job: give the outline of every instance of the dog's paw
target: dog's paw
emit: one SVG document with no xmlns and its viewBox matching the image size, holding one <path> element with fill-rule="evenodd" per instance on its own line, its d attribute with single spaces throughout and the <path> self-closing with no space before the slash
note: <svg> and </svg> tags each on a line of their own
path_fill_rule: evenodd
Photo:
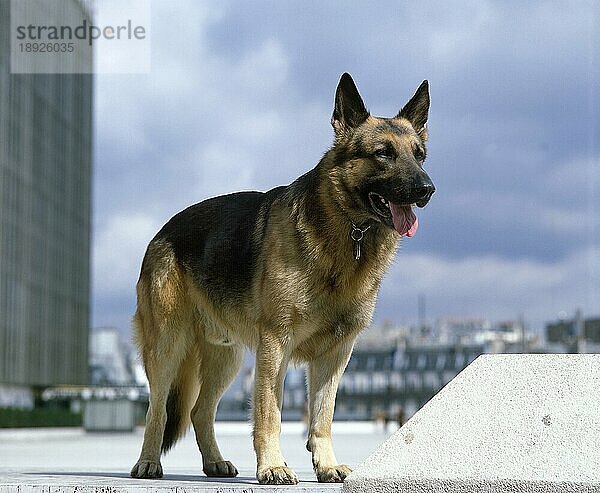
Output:
<svg viewBox="0 0 600 493">
<path fill-rule="evenodd" d="M 161 478 L 163 475 L 162 467 L 159 461 L 139 460 L 132 469 L 130 475 L 134 478 L 143 478 L 147 479 L 154 478 Z"/>
<path fill-rule="evenodd" d="M 298 484 L 298 477 L 292 469 L 284 466 L 267 468 L 257 471 L 257 478 L 260 484 Z"/>
<path fill-rule="evenodd" d="M 234 477 L 238 475 L 238 471 L 234 465 L 229 461 L 220 461 L 207 463 L 203 465 L 203 470 L 207 477 Z"/>
<path fill-rule="evenodd" d="M 319 482 L 343 482 L 346 477 L 352 472 L 351 468 L 346 465 L 336 465 L 338 466 L 331 467 L 317 468 L 316 471 L 317 478 Z"/>
</svg>

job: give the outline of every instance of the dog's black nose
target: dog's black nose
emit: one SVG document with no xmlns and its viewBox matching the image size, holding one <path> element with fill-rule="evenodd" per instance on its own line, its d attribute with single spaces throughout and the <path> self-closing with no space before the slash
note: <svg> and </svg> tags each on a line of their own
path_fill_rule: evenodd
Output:
<svg viewBox="0 0 600 493">
<path fill-rule="evenodd" d="M 435 190 L 434 184 L 430 181 L 428 183 L 424 183 L 414 188 L 413 187 L 413 191 L 414 203 L 419 207 L 424 207 L 429 201 Z"/>
<path fill-rule="evenodd" d="M 414 194 L 416 198 L 416 201 L 429 200 L 435 191 L 434 185 L 430 181 L 430 183 L 420 186 L 414 189 Z"/>
</svg>

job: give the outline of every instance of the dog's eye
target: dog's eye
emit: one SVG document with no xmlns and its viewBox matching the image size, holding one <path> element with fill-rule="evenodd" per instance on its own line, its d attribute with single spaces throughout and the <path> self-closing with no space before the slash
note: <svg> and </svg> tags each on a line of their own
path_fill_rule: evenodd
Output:
<svg viewBox="0 0 600 493">
<path fill-rule="evenodd" d="M 414 156 L 416 160 L 421 162 L 424 161 L 425 157 L 425 152 L 423 148 L 421 146 L 417 145 L 414 150 Z"/>
<path fill-rule="evenodd" d="M 394 159 L 394 154 L 392 150 L 385 148 L 379 148 L 381 149 L 376 149 L 374 153 L 376 157 L 386 159 Z"/>
</svg>

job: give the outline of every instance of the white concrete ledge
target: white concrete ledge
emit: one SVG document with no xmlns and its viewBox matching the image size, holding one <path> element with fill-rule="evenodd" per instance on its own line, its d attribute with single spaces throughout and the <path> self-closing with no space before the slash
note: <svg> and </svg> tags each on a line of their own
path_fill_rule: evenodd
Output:
<svg viewBox="0 0 600 493">
<path fill-rule="evenodd" d="M 343 492 L 371 491 L 376 492 L 400 491 L 406 493 L 445 492 L 452 493 L 475 492 L 600 492 L 600 355 L 486 355 L 480 357 L 464 370 L 398 431 L 383 444 L 346 479 Z"/>
</svg>

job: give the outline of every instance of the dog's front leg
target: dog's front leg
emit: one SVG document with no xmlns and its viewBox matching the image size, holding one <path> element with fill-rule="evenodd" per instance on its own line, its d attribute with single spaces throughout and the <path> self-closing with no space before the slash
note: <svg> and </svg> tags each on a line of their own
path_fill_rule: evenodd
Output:
<svg viewBox="0 0 600 493">
<path fill-rule="evenodd" d="M 254 399 L 254 424 L 253 441 L 257 459 L 257 478 L 260 484 L 298 484 L 298 478 L 292 469 L 288 468 L 281 452 L 279 440 L 281 425 L 281 411 L 283 383 L 289 359 L 289 350 L 281 339 L 275 336 L 261 334 L 256 356 L 256 361 Z"/>
<path fill-rule="evenodd" d="M 353 341 L 344 341 L 337 344 L 334 348 L 319 356 L 309 363 L 308 374 L 309 398 L 309 427 L 307 448 L 312 454 L 313 467 L 319 482 L 342 482 L 351 471 L 347 465 L 339 465 L 333 450 L 331 438 L 331 428 L 333 417 L 336 394 L 340 378 L 348 362 L 352 351 Z"/>
</svg>

